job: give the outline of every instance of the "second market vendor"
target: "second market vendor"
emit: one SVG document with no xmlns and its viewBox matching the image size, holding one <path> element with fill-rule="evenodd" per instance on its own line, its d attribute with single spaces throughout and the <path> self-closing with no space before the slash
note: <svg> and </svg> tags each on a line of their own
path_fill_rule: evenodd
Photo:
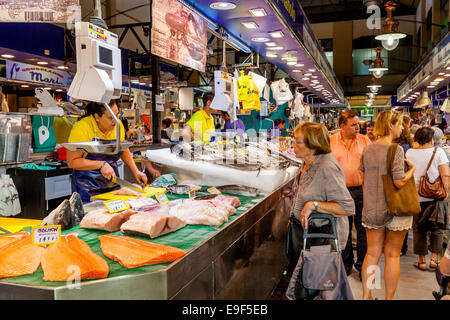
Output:
<svg viewBox="0 0 450 320">
<path fill-rule="evenodd" d="M 139 171 L 129 150 L 125 150 L 115 155 L 97 154 L 86 153 L 68 150 L 67 155 L 68 167 L 73 168 L 72 181 L 72 191 L 79 193 L 84 203 L 90 201 L 91 196 L 111 191 L 113 189 L 108 186 L 113 178 L 118 176 L 118 162 L 120 158 L 128 165 L 136 181 L 141 184 L 147 184 L 147 176 L 143 173 Z M 98 141 L 108 141 L 112 142 L 116 140 L 116 126 L 114 120 L 103 105 L 91 102 L 86 109 L 86 114 L 72 127 L 68 143 Z M 114 113 L 118 118 L 118 107 L 116 101 L 112 100 L 109 106 Z M 125 131 L 122 123 L 120 121 L 120 140 L 125 141 Z"/>
</svg>

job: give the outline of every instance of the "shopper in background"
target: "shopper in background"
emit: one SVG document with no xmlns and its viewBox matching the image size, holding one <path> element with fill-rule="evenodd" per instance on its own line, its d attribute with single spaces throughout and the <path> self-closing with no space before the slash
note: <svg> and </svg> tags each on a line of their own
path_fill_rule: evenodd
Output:
<svg viewBox="0 0 450 320">
<path fill-rule="evenodd" d="M 374 134 L 374 121 L 373 123 L 372 121 L 368 123 L 366 131 L 367 131 L 366 135 L 370 140 L 372 142 L 376 141 L 376 138 Z"/>
<path fill-rule="evenodd" d="M 358 113 L 354 110 L 347 110 L 340 114 L 339 119 L 340 132 L 335 134 L 330 137 L 330 143 L 332 154 L 336 159 L 343 171 L 345 176 L 345 183 L 355 204 L 355 216 L 349 216 L 349 234 L 347 244 L 342 252 L 343 260 L 346 270 L 348 276 L 351 272 L 353 265 L 360 275 L 363 261 L 366 253 L 367 242 L 365 230 L 361 223 L 363 206 L 362 173 L 358 170 L 363 149 L 371 143 L 369 138 L 359 133 L 359 122 Z M 356 250 L 357 254 L 356 263 L 354 260 L 352 241 L 352 227 L 354 221 L 357 234 Z"/>
<path fill-rule="evenodd" d="M 414 216 L 414 226 L 413 230 L 414 242 L 414 253 L 420 256 L 418 261 L 414 266 L 420 270 L 427 270 L 426 260 L 425 257 L 428 253 L 427 234 L 430 233 L 430 240 L 431 244 L 430 249 L 432 253 L 431 259 L 429 267 L 435 269 L 439 263 L 439 254 L 442 248 L 443 236 L 443 232 L 439 229 L 435 223 L 427 220 L 419 224 L 423 216 L 426 209 L 432 204 L 434 199 L 430 198 L 426 198 L 419 195 L 419 199 L 422 212 Z M 417 188 L 419 188 L 420 178 L 425 175 L 427 167 L 435 150 L 433 135 L 434 131 L 430 128 L 425 127 L 418 130 L 415 135 L 415 140 L 419 145 L 417 148 L 408 150 L 406 157 L 416 166 L 416 170 L 414 176 Z M 445 153 L 441 148 L 437 148 L 435 155 L 428 171 L 430 182 L 434 182 L 440 176 L 446 190 L 449 191 L 450 184 L 449 175 L 449 161 Z"/>
<path fill-rule="evenodd" d="M 300 221 L 303 229 L 307 228 L 307 220 L 310 214 L 314 211 L 331 214 L 337 218 L 337 228 L 339 247 L 341 250 L 347 244 L 349 229 L 347 216 L 354 215 L 355 209 L 354 202 L 348 190 L 345 186 L 345 178 L 344 173 L 336 160 L 331 154 L 330 141 L 327 130 L 322 124 L 307 122 L 303 122 L 295 128 L 294 134 L 295 138 L 294 143 L 294 150 L 297 158 L 302 159 L 304 163 L 295 193 L 293 207 L 291 214 Z M 322 225 L 314 225 L 319 227 Z"/>
<path fill-rule="evenodd" d="M 213 116 L 211 115 L 213 111 L 210 106 L 214 97 L 214 93 L 208 92 L 203 94 L 202 100 L 203 102 L 203 108 L 196 112 L 186 124 L 185 128 L 183 130 L 183 137 L 189 137 L 191 141 L 193 140 L 197 141 L 201 141 L 205 143 L 209 142 L 211 138 L 209 134 L 210 132 L 215 131 L 215 126 Z"/>
<path fill-rule="evenodd" d="M 232 121 L 230 115 L 225 111 L 221 111 L 222 118 L 225 120 L 225 124 L 223 129 L 222 132 L 226 132 L 235 131 L 235 123 L 236 125 L 236 129 L 237 133 L 241 135 L 241 134 L 245 132 L 246 129 L 244 124 L 242 120 L 238 118 L 237 119 L 236 121 Z"/>
<path fill-rule="evenodd" d="M 446 250 L 440 264 L 439 268 L 441 273 L 445 276 L 450 277 L 450 241 L 447 245 Z"/>
<path fill-rule="evenodd" d="M 286 123 L 285 119 L 281 118 L 277 118 L 279 119 L 274 120 L 274 124 L 269 131 L 269 139 L 272 140 L 276 140 L 281 137 L 281 132 L 283 129 Z"/>
<path fill-rule="evenodd" d="M 162 127 L 161 138 L 164 139 L 171 140 L 172 135 L 173 131 L 172 125 L 172 121 L 170 118 L 166 118 L 162 120 L 162 122 L 161 129 Z"/>
<path fill-rule="evenodd" d="M 412 216 L 389 216 L 387 208 L 382 179 L 382 175 L 386 174 L 388 149 L 393 141 L 400 137 L 403 129 L 401 115 L 394 111 L 382 111 L 376 119 L 374 135 L 380 138 L 364 149 L 361 159 L 360 168 L 363 174 L 364 205 L 362 215 L 362 224 L 366 228 L 367 242 L 367 252 L 363 262 L 362 273 L 363 300 L 373 300 L 371 277 L 375 272 L 381 255 L 384 250 L 385 262 L 384 276 L 385 284 L 385 300 L 393 300 L 398 282 L 400 271 L 400 251 L 406 234 L 412 225 Z M 415 167 L 410 161 L 404 159 L 404 149 L 398 146 L 396 150 L 392 170 L 393 182 L 397 188 L 403 187 L 408 180 L 412 178 Z M 405 160 L 410 169 L 404 173 Z"/>
</svg>

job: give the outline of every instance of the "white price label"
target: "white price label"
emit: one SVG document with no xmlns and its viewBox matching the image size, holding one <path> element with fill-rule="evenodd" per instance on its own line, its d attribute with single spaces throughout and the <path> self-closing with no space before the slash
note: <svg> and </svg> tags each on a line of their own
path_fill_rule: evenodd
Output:
<svg viewBox="0 0 450 320">
<path fill-rule="evenodd" d="M 33 244 L 38 245 L 50 244 L 59 242 L 61 237 L 61 226 L 59 225 L 53 225 L 51 226 L 38 226 L 32 227 L 32 240 Z"/>
<path fill-rule="evenodd" d="M 209 192 L 212 194 L 221 194 L 221 193 L 217 188 L 213 187 L 211 188 L 209 188 L 208 191 Z"/>
<path fill-rule="evenodd" d="M 189 190 L 189 199 L 191 199 L 195 197 L 196 195 L 196 191 L 195 190 L 191 190 L 190 192 Z"/>
<path fill-rule="evenodd" d="M 124 200 L 120 199 L 118 200 L 104 201 L 104 204 L 107 209 L 108 209 L 109 213 L 113 213 L 120 212 L 126 210 L 130 208 L 129 206 Z"/>
<path fill-rule="evenodd" d="M 165 205 L 169 203 L 169 199 L 167 197 L 165 193 L 159 193 L 155 195 L 155 196 L 157 200 L 161 205 Z"/>
</svg>

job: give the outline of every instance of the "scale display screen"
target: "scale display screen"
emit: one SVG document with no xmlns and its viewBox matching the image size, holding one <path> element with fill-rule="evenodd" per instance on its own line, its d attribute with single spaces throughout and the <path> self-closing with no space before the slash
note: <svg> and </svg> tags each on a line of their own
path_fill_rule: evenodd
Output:
<svg viewBox="0 0 450 320">
<path fill-rule="evenodd" d="M 113 54 L 112 50 L 101 46 L 99 46 L 99 62 L 101 62 L 103 64 L 110 65 L 108 66 L 113 66 Z"/>
<path fill-rule="evenodd" d="M 230 82 L 226 82 L 226 87 L 225 92 L 231 92 L 231 89 L 232 85 L 231 87 L 232 83 Z"/>
</svg>

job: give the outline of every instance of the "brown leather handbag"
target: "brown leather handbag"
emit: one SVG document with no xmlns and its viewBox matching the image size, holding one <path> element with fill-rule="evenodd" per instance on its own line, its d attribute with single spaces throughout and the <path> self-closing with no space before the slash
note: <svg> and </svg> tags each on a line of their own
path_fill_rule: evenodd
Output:
<svg viewBox="0 0 450 320">
<path fill-rule="evenodd" d="M 387 174 L 382 175 L 383 187 L 389 215 L 396 216 L 412 216 L 421 212 L 421 209 L 418 196 L 416 185 L 413 177 L 411 177 L 403 187 L 399 189 L 394 185 L 392 174 L 392 170 L 395 153 L 398 146 L 397 144 L 391 144 L 388 150 L 387 157 Z M 405 173 L 408 169 L 405 163 Z"/>
<path fill-rule="evenodd" d="M 418 193 L 423 197 L 437 199 L 443 199 L 447 198 L 447 192 L 444 187 L 442 179 L 440 175 L 435 181 L 434 183 L 430 183 L 428 175 L 428 171 L 435 156 L 438 147 L 435 147 L 431 158 L 425 171 L 425 175 L 420 178 Z"/>
</svg>

